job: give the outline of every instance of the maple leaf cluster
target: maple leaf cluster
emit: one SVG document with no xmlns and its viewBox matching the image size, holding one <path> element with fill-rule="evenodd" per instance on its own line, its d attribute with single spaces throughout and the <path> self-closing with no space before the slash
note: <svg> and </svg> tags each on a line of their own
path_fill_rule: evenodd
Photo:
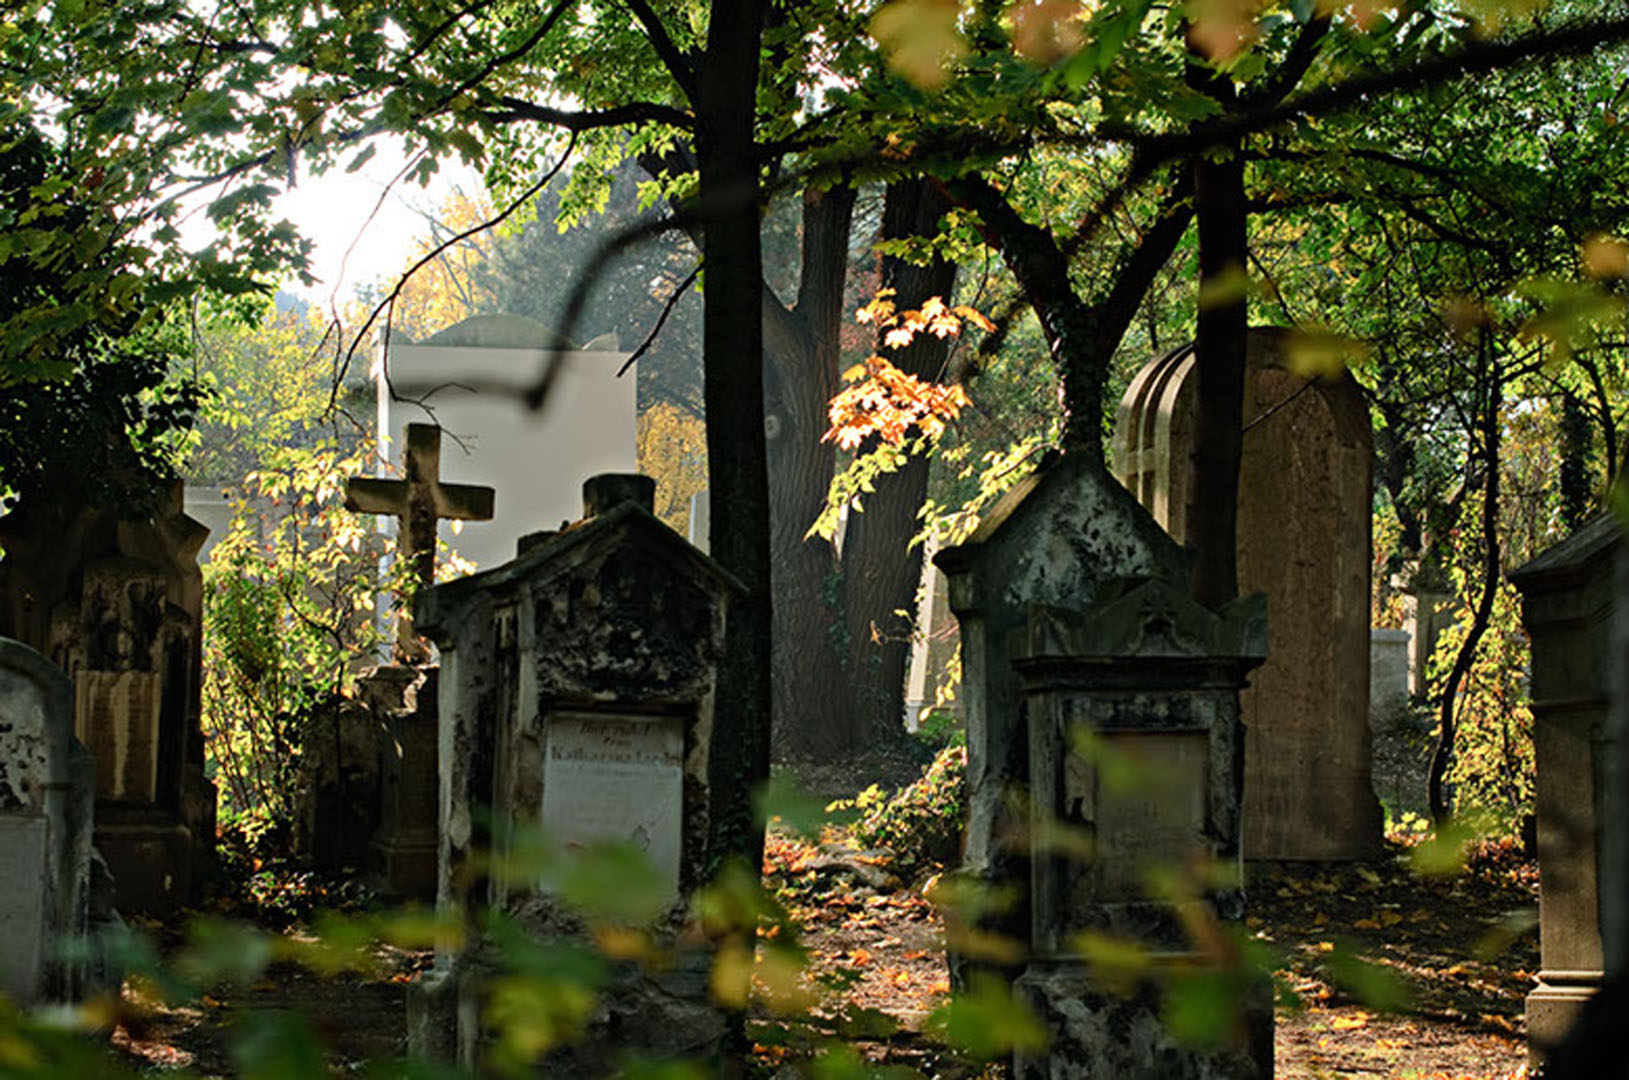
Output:
<svg viewBox="0 0 1629 1080">
<path fill-rule="evenodd" d="M 832 399 L 828 410 L 831 426 L 821 441 L 836 441 L 843 450 L 854 450 L 873 434 L 893 446 L 901 444 L 914 426 L 930 438 L 936 438 L 970 401 L 962 387 L 928 382 L 902 371 L 878 354 L 844 371 L 842 378 L 847 385 Z M 857 313 L 857 322 L 875 324 L 882 333 L 885 346 L 892 349 L 904 348 L 921 332 L 940 337 L 959 336 L 965 323 L 970 322 L 989 332 L 995 326 L 977 310 L 963 305 L 947 306 L 939 297 L 932 297 L 919 309 L 898 313 L 891 298 L 895 290 L 885 289 Z"/>
</svg>

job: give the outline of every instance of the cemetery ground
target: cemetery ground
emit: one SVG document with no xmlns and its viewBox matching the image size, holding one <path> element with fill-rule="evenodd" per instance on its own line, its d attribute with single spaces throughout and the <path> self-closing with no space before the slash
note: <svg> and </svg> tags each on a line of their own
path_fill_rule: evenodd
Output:
<svg viewBox="0 0 1629 1080">
<path fill-rule="evenodd" d="M 1536 967 L 1536 867 L 1513 842 L 1477 844 L 1457 872 L 1425 873 L 1407 839 L 1393 835 L 1385 859 L 1365 864 L 1313 867 L 1288 864 L 1251 874 L 1248 932 L 1279 956 L 1276 1076 L 1293 1080 L 1337 1077 L 1516 1080 L 1526 1075 L 1521 1009 Z M 779 1017 L 759 1001 L 747 1031 L 754 1044 L 746 1075 L 795 1077 L 815 1045 L 837 1040 L 870 1062 L 903 1067 L 922 1075 L 960 1078 L 1004 1075 L 1006 1070 L 953 1053 L 932 1036 L 932 1015 L 948 996 L 943 925 L 928 898 L 937 871 L 930 865 L 908 879 L 887 851 L 864 851 L 849 826 L 828 826 L 815 838 L 776 825 L 768 835 L 764 884 L 800 925 L 810 961 L 803 983 L 815 1005 Z M 277 965 L 245 989 L 221 989 L 184 1008 L 162 1008 L 126 989 L 125 1015 L 112 1040 L 120 1055 L 143 1071 L 235 1075 L 231 1031 L 244 1014 L 289 1009 L 302 1013 L 333 1064 L 397 1058 L 404 1044 L 406 983 L 431 962 L 427 952 L 380 947 L 373 972 L 322 977 L 292 965 Z M 256 919 L 296 937 L 309 933 L 299 919 L 281 925 L 276 913 L 292 899 L 353 905 L 364 898 L 342 887 L 323 897 L 318 879 L 280 877 L 261 870 L 258 896 L 224 901 L 226 915 Z M 179 925 L 147 928 L 180 941 Z"/>
</svg>

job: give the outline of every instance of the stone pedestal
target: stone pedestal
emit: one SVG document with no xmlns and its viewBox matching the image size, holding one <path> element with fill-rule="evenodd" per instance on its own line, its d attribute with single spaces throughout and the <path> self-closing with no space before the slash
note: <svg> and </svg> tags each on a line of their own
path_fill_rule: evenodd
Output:
<svg viewBox="0 0 1629 1080">
<path fill-rule="evenodd" d="M 1522 594 L 1523 621 L 1532 642 L 1531 706 L 1534 720 L 1535 793 L 1541 885 L 1540 914 L 1541 967 L 1536 988 L 1527 999 L 1529 1038 L 1535 1062 L 1569 1028 L 1583 1002 L 1602 984 L 1604 966 L 1600 872 L 1609 762 L 1618 752 L 1606 723 L 1613 679 L 1612 624 L 1615 614 L 1615 565 L 1623 546 L 1617 521 L 1603 517 L 1509 576 Z"/>
<path fill-rule="evenodd" d="M 1409 705 L 1409 659 L 1410 635 L 1406 630 L 1374 628 L 1370 633 L 1370 678 L 1369 715 L 1371 732 L 1380 731 L 1393 725 Z"/>
<path fill-rule="evenodd" d="M 360 697 L 377 723 L 376 730 L 381 737 L 380 749 L 378 825 L 370 846 L 370 865 L 387 896 L 429 902 L 436 898 L 439 804 L 437 681 L 438 668 L 393 665 L 376 669 L 358 680 Z"/>
<path fill-rule="evenodd" d="M 1216 1047 L 1200 1049 L 1172 1035 L 1163 1022 L 1167 976 L 1141 980 L 1132 987 L 1109 989 L 1077 960 L 1034 961 L 1014 985 L 1014 992 L 1053 1037 L 1053 1044 L 1047 1051 L 1018 1051 L 1014 1056 L 1012 1075 L 1018 1080 L 1108 1080 L 1271 1080 L 1273 1073 L 1273 991 L 1266 977 L 1246 984 L 1232 1001 L 1238 1035 Z"/>
<path fill-rule="evenodd" d="M 1134 584 L 1082 610 L 1034 609 L 1013 663 L 1022 680 L 1030 765 L 1030 836 L 1067 832 L 1090 844 L 1089 853 L 1067 844 L 1032 856 L 1032 961 L 1017 985 L 1049 1024 L 1053 1040 L 1045 1052 L 1018 1056 L 1014 1069 L 1019 1077 L 1100 1076 L 1145 1080 L 1170 1078 L 1264 1080 L 1272 1073 L 1272 995 L 1267 973 L 1223 967 L 1224 957 L 1204 954 L 1194 925 L 1241 918 L 1240 867 L 1239 689 L 1266 653 L 1265 607 L 1259 594 L 1211 613 L 1190 598 L 1187 585 L 1158 580 Z M 1188 976 L 1234 983 L 1232 1037 L 1213 1045 L 1190 1045 L 1165 1021 L 1165 996 L 1173 981 Z M 1078 958 L 1080 935 L 1104 935 L 1140 950 L 1151 966 L 1136 987 L 1119 985 L 1114 971 L 1098 973 Z M 1160 877 L 1178 883 L 1178 895 L 1158 893 L 1150 883 Z"/>
</svg>

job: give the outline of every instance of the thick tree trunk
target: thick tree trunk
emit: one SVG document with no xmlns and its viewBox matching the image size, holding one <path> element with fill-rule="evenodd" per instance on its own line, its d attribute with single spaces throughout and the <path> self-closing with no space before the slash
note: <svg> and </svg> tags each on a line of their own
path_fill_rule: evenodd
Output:
<svg viewBox="0 0 1629 1080">
<path fill-rule="evenodd" d="M 828 425 L 827 406 L 837 387 L 840 331 L 854 193 L 852 188 L 838 187 L 805 196 L 801 278 L 797 305 L 791 312 L 764 290 L 766 395 L 764 424 L 769 448 L 772 537 L 771 543 L 775 612 L 773 752 L 776 759 L 823 759 L 843 753 L 855 744 L 854 718 L 843 695 L 833 689 L 843 685 L 843 659 L 835 632 L 841 621 L 835 553 L 828 541 L 803 536 L 823 508 L 834 467 L 833 445 L 819 441 Z"/>
<path fill-rule="evenodd" d="M 1242 147 L 1236 144 L 1197 156 L 1191 164 L 1199 247 L 1200 297 L 1195 338 L 1198 387 L 1195 427 L 1192 494 L 1187 514 L 1189 542 L 1198 550 L 1194 571 L 1194 593 L 1199 602 L 1213 608 L 1237 595 L 1236 550 L 1237 496 L 1241 446 L 1248 313 L 1246 288 L 1247 222 Z M 1190 81 L 1225 104 L 1233 99 L 1232 82 L 1196 65 L 1190 66 Z"/>
<path fill-rule="evenodd" d="M 709 760 L 711 861 L 715 867 L 736 858 L 755 868 L 762 858 L 763 831 L 754 814 L 752 793 L 767 778 L 771 699 L 772 600 L 769 550 L 770 508 L 764 433 L 763 338 L 758 306 L 762 285 L 757 162 L 754 128 L 760 42 L 765 14 L 764 0 L 718 0 L 711 9 L 705 59 L 699 71 L 696 117 L 700 186 L 698 199 L 706 212 L 707 287 L 704 298 L 704 379 L 710 483 L 711 553 L 747 590 L 731 607 L 715 706 L 713 750 Z"/>
<path fill-rule="evenodd" d="M 867 500 L 865 511 L 848 518 L 841 565 L 847 613 L 849 711 L 852 716 L 850 754 L 899 736 L 903 731 L 904 686 L 916 617 L 916 594 L 922 571 L 922 548 L 908 549 L 919 525 L 917 516 L 926 497 L 929 467 L 927 459 L 916 456 Z M 886 239 L 933 235 L 950 204 L 936 185 L 924 178 L 890 184 L 885 197 L 881 234 Z M 956 265 L 939 259 L 923 267 L 885 256 L 882 263 L 881 286 L 897 290 L 894 299 L 899 310 L 917 309 L 933 295 L 950 302 L 956 278 Z M 921 334 L 910 346 L 899 350 L 879 349 L 897 368 L 926 380 L 937 380 L 943 375 L 951 341 Z"/>
</svg>

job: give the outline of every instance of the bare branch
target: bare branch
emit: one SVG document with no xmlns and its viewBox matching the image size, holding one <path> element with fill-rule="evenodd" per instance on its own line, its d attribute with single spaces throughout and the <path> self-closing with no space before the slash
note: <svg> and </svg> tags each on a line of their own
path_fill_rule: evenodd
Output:
<svg viewBox="0 0 1629 1080">
<path fill-rule="evenodd" d="M 665 304 L 656 322 L 644 340 L 617 371 L 617 376 L 621 377 L 651 348 L 673 310 L 683 296 L 698 278 L 702 268 L 702 264 L 699 260 L 697 265 L 679 285 Z"/>
</svg>

